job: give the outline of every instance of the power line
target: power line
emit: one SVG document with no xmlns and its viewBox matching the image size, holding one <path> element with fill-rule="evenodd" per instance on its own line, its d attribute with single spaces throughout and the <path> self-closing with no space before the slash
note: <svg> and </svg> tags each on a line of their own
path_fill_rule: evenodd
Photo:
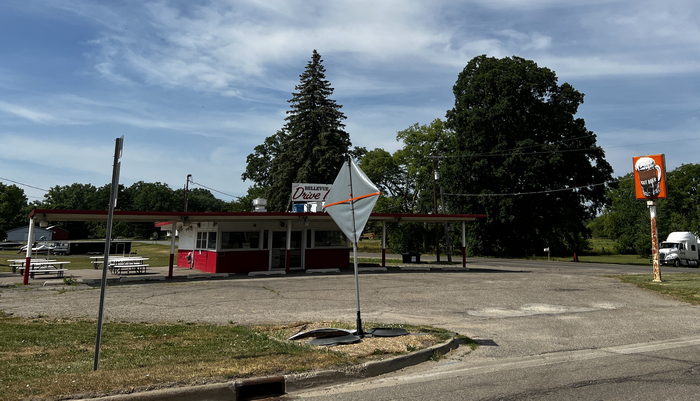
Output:
<svg viewBox="0 0 700 401">
<path fill-rule="evenodd" d="M 606 181 L 605 182 L 573 187 L 562 188 L 558 189 L 553 189 L 541 191 L 522 192 L 508 193 L 497 193 L 465 194 L 461 194 L 445 193 L 444 195 L 454 196 L 469 197 L 489 197 L 512 196 L 532 195 L 539 194 L 543 194 L 561 192 L 569 191 L 605 185 L 613 183 L 618 182 L 623 179 L 616 179 L 612 180 Z"/>
<path fill-rule="evenodd" d="M 41 188 L 27 184 L 16 181 L 9 179 L 1 177 L 0 176 L 0 180 L 11 182 L 15 184 L 21 185 L 27 187 L 34 189 L 41 190 L 39 191 L 49 192 L 49 190 Z"/>
<path fill-rule="evenodd" d="M 206 189 L 234 198 L 238 198 L 238 196 L 229 194 L 225 192 L 212 188 L 196 182 L 190 179 L 190 182 L 195 185 L 197 185 Z"/>
<path fill-rule="evenodd" d="M 430 158 L 463 158 L 486 157 L 495 157 L 517 155 L 531 155 L 540 154 L 563 153 L 577 152 L 599 150 L 603 148 L 597 147 L 595 148 L 589 148 L 567 149 L 554 150 L 546 151 L 524 152 L 517 152 L 517 149 L 488 153 L 474 154 L 449 155 L 433 156 L 427 156 Z"/>
<path fill-rule="evenodd" d="M 442 155 L 426 156 L 429 158 L 463 158 L 486 157 L 495 157 L 515 155 L 533 155 L 540 154 L 563 153 L 600 150 L 604 150 L 611 148 L 627 148 L 631 146 L 637 146 L 652 145 L 662 143 L 676 142 L 685 141 L 700 140 L 700 138 L 680 138 L 673 140 L 657 141 L 641 143 L 613 145 L 603 147 L 599 146 L 591 148 L 563 149 L 556 150 L 525 152 L 519 152 L 519 150 L 540 146 L 549 146 L 554 145 L 568 141 L 590 137 L 595 135 L 588 135 L 551 143 L 530 145 L 521 147 L 475 154 Z"/>
</svg>

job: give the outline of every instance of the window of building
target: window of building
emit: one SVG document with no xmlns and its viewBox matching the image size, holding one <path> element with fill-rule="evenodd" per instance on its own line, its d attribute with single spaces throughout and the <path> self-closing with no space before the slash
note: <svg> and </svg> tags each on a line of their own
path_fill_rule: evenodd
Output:
<svg viewBox="0 0 700 401">
<path fill-rule="evenodd" d="M 254 232 L 222 232 L 221 249 L 259 249 L 260 234 L 259 230 Z"/>
<path fill-rule="evenodd" d="M 346 246 L 346 237 L 342 232 L 338 231 L 314 231 L 314 247 L 329 247 Z"/>
<path fill-rule="evenodd" d="M 196 245 L 196 249 L 216 249 L 216 245 L 217 233 L 213 232 L 199 231 L 201 232 L 197 232 Z"/>
</svg>

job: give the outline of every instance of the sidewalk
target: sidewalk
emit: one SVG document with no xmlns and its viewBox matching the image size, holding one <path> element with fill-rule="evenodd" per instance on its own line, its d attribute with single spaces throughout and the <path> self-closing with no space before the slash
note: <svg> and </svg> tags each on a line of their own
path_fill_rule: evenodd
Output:
<svg viewBox="0 0 700 401">
<path fill-rule="evenodd" d="M 287 273 L 281 269 L 248 273 L 208 273 L 193 269 L 174 267 L 172 281 L 208 280 L 215 279 L 244 278 L 267 276 L 295 276 L 333 274 L 353 274 L 352 269 L 340 271 L 339 269 L 320 269 L 298 270 L 294 269 Z M 76 283 L 99 287 L 102 276 L 102 269 L 74 269 L 66 272 L 62 279 L 49 274 L 45 275 L 36 274 L 35 278 L 29 278 L 29 284 L 36 286 L 64 285 L 68 280 L 74 280 Z M 462 268 L 461 264 L 455 263 L 451 265 L 424 263 L 409 263 L 389 266 L 385 267 L 377 266 L 359 268 L 360 273 L 404 272 L 419 271 L 468 271 L 470 263 L 466 269 Z M 168 267 L 164 266 L 148 267 L 148 273 L 142 274 L 128 274 L 118 275 L 108 272 L 107 277 L 108 284 L 168 281 Z M 0 286 L 23 285 L 23 276 L 17 273 L 7 272 L 0 272 Z M 400 260 L 400 255 L 387 255 L 387 260 L 396 258 Z M 369 254 L 371 258 L 377 255 Z M 454 258 L 452 262 L 457 262 Z"/>
</svg>

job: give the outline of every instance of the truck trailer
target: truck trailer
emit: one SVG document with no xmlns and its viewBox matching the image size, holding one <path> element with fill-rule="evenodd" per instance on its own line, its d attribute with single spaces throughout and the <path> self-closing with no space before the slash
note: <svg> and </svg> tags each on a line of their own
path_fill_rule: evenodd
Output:
<svg viewBox="0 0 700 401">
<path fill-rule="evenodd" d="M 667 265 L 672 265 L 676 267 L 681 266 L 691 266 L 698 267 L 700 263 L 698 244 L 700 241 L 693 232 L 673 232 L 668 235 L 666 240 L 659 245 L 659 259 L 662 264 Z"/>
</svg>

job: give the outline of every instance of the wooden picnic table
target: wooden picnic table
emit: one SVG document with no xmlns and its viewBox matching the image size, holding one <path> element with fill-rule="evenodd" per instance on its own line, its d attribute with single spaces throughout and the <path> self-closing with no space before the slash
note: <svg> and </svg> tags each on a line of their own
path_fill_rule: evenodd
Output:
<svg viewBox="0 0 700 401">
<path fill-rule="evenodd" d="M 110 255 L 108 258 L 108 264 L 110 264 L 114 261 L 120 261 L 137 260 L 141 260 L 148 259 L 142 257 L 130 256 Z M 91 256 L 90 259 L 94 269 L 100 269 L 104 262 L 104 256 Z"/>
<path fill-rule="evenodd" d="M 26 264 L 26 259 L 8 259 L 9 265 L 12 269 L 13 273 L 16 273 L 17 269 L 25 266 Z M 56 260 L 52 259 L 47 259 L 37 258 L 35 259 L 31 259 L 31 266 L 29 267 L 32 267 L 36 264 L 48 262 L 57 262 Z"/>
<path fill-rule="evenodd" d="M 132 273 L 141 274 L 146 273 L 149 266 L 150 265 L 144 262 L 150 258 L 142 257 L 136 257 L 132 256 L 124 257 L 114 257 L 110 256 L 108 260 L 108 268 L 111 273 L 120 275 Z M 93 260 L 93 265 L 102 265 L 104 262 L 104 257 L 101 256 L 102 260 Z"/>
<path fill-rule="evenodd" d="M 36 261 L 32 260 L 30 264 L 29 274 L 31 278 L 34 278 L 36 274 L 54 274 L 59 278 L 63 277 L 64 273 L 67 269 L 61 267 L 70 263 L 69 261 L 65 261 L 45 260 Z M 14 272 L 15 270 L 21 274 L 23 274 L 26 268 L 25 264 L 18 266 L 12 268 Z"/>
</svg>

